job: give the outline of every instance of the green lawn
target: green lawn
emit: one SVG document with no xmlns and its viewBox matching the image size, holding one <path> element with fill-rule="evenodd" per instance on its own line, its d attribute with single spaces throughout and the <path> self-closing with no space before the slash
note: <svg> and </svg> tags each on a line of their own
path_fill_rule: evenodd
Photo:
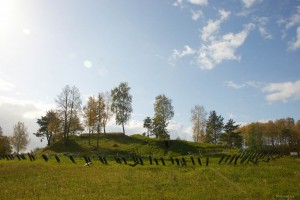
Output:
<svg viewBox="0 0 300 200">
<path fill-rule="evenodd" d="M 160 161 L 158 166 L 154 165 L 149 165 L 149 161 L 145 161 L 145 166 L 139 165 L 133 167 L 123 164 L 118 164 L 113 160 L 109 160 L 108 165 L 103 165 L 97 160 L 93 160 L 94 164 L 89 167 L 84 167 L 84 159 L 76 159 L 77 164 L 72 164 L 69 159 L 62 157 L 61 163 L 57 163 L 53 157 L 47 163 L 40 158 L 31 163 L 28 159 L 23 161 L 13 160 L 0 160 L 0 199 L 118 199 L 219 199 L 300 199 L 300 159 L 286 157 L 275 160 L 272 160 L 268 163 L 261 162 L 256 166 L 251 163 L 234 165 L 218 165 L 219 158 L 211 158 L 209 166 L 202 166 L 196 165 L 194 167 L 190 161 L 187 166 L 182 166 L 172 165 L 170 161 L 166 161 L 166 166 L 163 166 Z"/>
</svg>

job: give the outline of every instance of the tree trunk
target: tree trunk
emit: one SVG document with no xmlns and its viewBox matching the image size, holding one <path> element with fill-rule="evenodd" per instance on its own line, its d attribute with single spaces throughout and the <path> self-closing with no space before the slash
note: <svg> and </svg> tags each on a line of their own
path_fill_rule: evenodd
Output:
<svg viewBox="0 0 300 200">
<path fill-rule="evenodd" d="M 90 146 L 90 126 L 89 129 L 89 133 L 88 137 L 89 139 L 88 143 Z"/>
<path fill-rule="evenodd" d="M 125 135 L 124 123 L 122 123 L 123 133 Z"/>
<path fill-rule="evenodd" d="M 106 132 L 105 125 L 103 126 L 104 130 L 104 134 L 106 134 Z"/>
</svg>

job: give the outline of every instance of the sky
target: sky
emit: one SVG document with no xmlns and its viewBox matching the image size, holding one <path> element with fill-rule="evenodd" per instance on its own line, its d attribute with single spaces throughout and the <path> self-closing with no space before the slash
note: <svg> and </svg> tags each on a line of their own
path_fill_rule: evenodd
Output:
<svg viewBox="0 0 300 200">
<path fill-rule="evenodd" d="M 208 0 L 108 0 L 42 0 L 0 0 L 0 125 L 3 129 L 4 135 L 12 135 L 14 125 L 19 121 L 24 122 L 30 137 L 28 150 L 47 145 L 32 134 L 38 130 L 36 119 L 45 114 L 47 110 L 56 108 L 55 100 L 65 85 L 74 85 L 79 89 L 84 106 L 88 96 L 111 90 L 125 80 L 131 88 L 133 113 L 125 129 L 127 135 L 146 132 L 143 126 L 143 119 L 154 116 L 153 106 L 156 96 L 164 94 L 171 99 L 175 114 L 168 127 L 172 139 L 179 138 L 192 141 L 191 109 L 196 105 L 202 105 L 208 113 L 213 110 L 224 117 L 224 122 L 231 118 L 237 123 L 242 124 L 291 117 L 297 121 L 300 117 L 300 0 L 234 0 L 230 1 Z M 116 126 L 113 118 L 108 124 L 107 131 L 122 131 L 122 126 Z"/>
</svg>

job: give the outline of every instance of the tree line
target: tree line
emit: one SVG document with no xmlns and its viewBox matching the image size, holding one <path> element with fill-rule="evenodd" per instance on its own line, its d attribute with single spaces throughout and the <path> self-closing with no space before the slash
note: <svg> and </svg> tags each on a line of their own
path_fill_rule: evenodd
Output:
<svg viewBox="0 0 300 200">
<path fill-rule="evenodd" d="M 191 121 L 193 124 L 193 138 L 195 142 L 202 142 L 225 145 L 229 148 L 247 148 L 255 150 L 262 150 L 269 149 L 283 151 L 300 151 L 300 120 L 296 121 L 292 118 L 280 119 L 273 121 L 271 120 L 267 122 L 255 122 L 241 126 L 241 124 L 236 124 L 233 119 L 229 119 L 225 125 L 224 123 L 224 119 L 221 115 L 217 115 L 215 111 L 211 111 L 207 119 L 207 113 L 203 106 L 196 105 L 191 110 Z"/>
<path fill-rule="evenodd" d="M 75 86 L 66 85 L 55 99 L 56 109 L 48 110 L 45 115 L 38 118 L 36 123 L 39 125 L 39 129 L 33 134 L 42 140 L 46 139 L 48 145 L 61 139 L 66 146 L 68 142 L 69 136 L 81 133 L 86 129 L 88 132 L 88 143 L 91 144 L 91 134 L 97 134 L 97 147 L 99 147 L 99 135 L 106 132 L 106 126 L 109 121 L 114 115 L 116 124 L 122 126 L 123 134 L 125 134 L 125 125 L 129 120 L 133 111 L 132 106 L 132 96 L 130 93 L 130 88 L 127 82 L 121 82 L 118 86 L 104 93 L 100 92 L 96 95 L 89 96 L 86 105 L 82 106 L 82 101 L 79 89 Z M 210 112 L 208 118 L 205 108 L 199 105 L 195 105 L 191 110 L 191 118 L 194 141 L 223 145 L 229 148 L 237 148 L 264 149 L 268 148 L 277 149 L 300 149 L 300 119 L 296 122 L 291 118 L 281 119 L 264 123 L 258 122 L 253 123 L 242 126 L 230 118 L 225 124 L 223 116 L 217 114 L 214 110 Z M 162 94 L 155 97 L 154 110 L 154 116 L 145 118 L 143 122 L 143 126 L 147 131 L 144 135 L 149 137 L 153 136 L 158 139 L 167 140 L 171 138 L 167 128 L 170 120 L 174 117 L 174 110 L 171 99 Z M 18 122 L 14 127 L 14 135 L 10 138 L 3 136 L 1 126 L 0 129 L 0 153 L 11 152 L 11 144 L 17 152 L 25 149 L 28 143 L 28 133 L 24 123 Z"/>
</svg>

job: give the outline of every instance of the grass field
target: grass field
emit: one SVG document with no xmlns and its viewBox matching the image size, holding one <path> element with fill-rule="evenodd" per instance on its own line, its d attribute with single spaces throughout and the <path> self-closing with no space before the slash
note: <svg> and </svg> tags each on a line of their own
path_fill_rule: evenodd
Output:
<svg viewBox="0 0 300 200">
<path fill-rule="evenodd" d="M 286 157 L 270 161 L 269 163 L 259 162 L 257 166 L 252 164 L 224 165 L 218 165 L 218 158 L 211 158 L 209 166 L 205 166 L 193 165 L 189 162 L 187 166 L 181 166 L 173 165 L 168 160 L 165 167 L 160 162 L 158 166 L 154 165 L 149 165 L 149 161 L 145 161 L 145 165 L 138 165 L 134 167 L 123 164 L 118 164 L 111 159 L 105 166 L 95 159 L 90 167 L 84 167 L 84 159 L 77 159 L 77 164 L 73 164 L 68 158 L 62 157 L 61 163 L 56 163 L 55 159 L 53 158 L 46 162 L 40 158 L 33 162 L 26 160 L 21 161 L 15 160 L 0 160 L 0 199 L 111 199 L 226 199 L 300 199 L 300 159 L 294 158 Z"/>
</svg>

